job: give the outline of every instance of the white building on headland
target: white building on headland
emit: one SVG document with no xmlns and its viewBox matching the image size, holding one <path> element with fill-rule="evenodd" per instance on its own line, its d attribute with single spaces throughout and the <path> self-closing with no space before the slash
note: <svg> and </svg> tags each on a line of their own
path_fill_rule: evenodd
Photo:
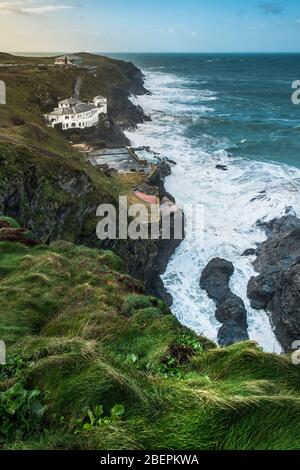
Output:
<svg viewBox="0 0 300 470">
<path fill-rule="evenodd" d="M 83 66 L 83 61 L 81 57 L 74 55 L 65 55 L 63 56 L 57 57 L 55 60 L 55 66 L 61 66 L 73 68 L 78 68 Z"/>
<path fill-rule="evenodd" d="M 100 95 L 87 102 L 81 101 L 75 98 L 69 98 L 59 102 L 58 104 L 58 108 L 55 108 L 53 112 L 44 115 L 45 118 L 49 126 L 54 127 L 61 125 L 62 130 L 66 130 L 74 128 L 82 129 L 92 127 L 98 124 L 100 114 L 107 114 L 107 99 Z"/>
</svg>

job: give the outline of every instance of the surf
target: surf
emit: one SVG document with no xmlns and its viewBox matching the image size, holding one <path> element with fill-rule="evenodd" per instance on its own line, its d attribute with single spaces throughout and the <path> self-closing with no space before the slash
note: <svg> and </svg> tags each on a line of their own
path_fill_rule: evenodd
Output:
<svg viewBox="0 0 300 470">
<path fill-rule="evenodd" d="M 299 216 L 300 169 L 283 164 L 248 159 L 237 155 L 232 155 L 226 148 L 231 143 L 226 134 L 218 138 L 210 134 L 209 124 L 205 133 L 194 135 L 188 128 L 192 122 L 218 115 L 211 103 L 219 101 L 218 93 L 201 82 L 201 92 L 196 81 L 180 77 L 165 71 L 153 69 L 144 71 L 146 81 L 145 86 L 152 92 L 152 96 L 143 96 L 135 99 L 152 118 L 152 122 L 148 122 L 138 126 L 137 132 L 127 132 L 128 136 L 135 145 L 149 145 L 154 151 L 175 161 L 176 165 L 166 181 L 166 189 L 175 196 L 178 204 L 183 206 L 192 202 L 203 205 L 204 215 L 204 233 L 203 242 L 189 237 L 183 242 L 171 260 L 165 273 L 162 277 L 164 284 L 173 297 L 172 311 L 181 322 L 198 333 L 216 341 L 220 325 L 215 318 L 215 305 L 200 288 L 199 281 L 202 271 L 211 259 L 218 256 L 229 260 L 235 265 L 235 272 L 231 280 L 231 290 L 243 299 L 248 313 L 249 335 L 250 339 L 257 341 L 265 351 L 280 353 L 281 349 L 273 332 L 266 312 L 252 309 L 246 294 L 248 281 L 255 273 L 252 265 L 253 257 L 241 256 L 246 249 L 256 247 L 256 243 L 262 242 L 266 237 L 256 224 L 259 219 L 266 221 L 284 214 L 290 209 Z M 227 171 L 219 170 L 218 165 L 226 167 Z"/>
</svg>

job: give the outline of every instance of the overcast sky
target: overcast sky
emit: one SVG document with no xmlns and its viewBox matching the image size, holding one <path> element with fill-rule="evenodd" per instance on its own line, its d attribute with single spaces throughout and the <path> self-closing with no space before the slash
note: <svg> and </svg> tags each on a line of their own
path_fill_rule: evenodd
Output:
<svg viewBox="0 0 300 470">
<path fill-rule="evenodd" d="M 96 52 L 188 52 L 300 52 L 300 0 L 269 1 L 251 0 L 93 0 L 18 0 L 6 1 L 0 0 L 0 51 L 51 52 L 91 51 Z"/>
</svg>

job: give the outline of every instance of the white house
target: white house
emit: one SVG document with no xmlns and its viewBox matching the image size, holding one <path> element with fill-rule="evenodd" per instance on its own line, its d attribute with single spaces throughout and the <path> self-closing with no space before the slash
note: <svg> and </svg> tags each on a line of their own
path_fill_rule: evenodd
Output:
<svg viewBox="0 0 300 470">
<path fill-rule="evenodd" d="M 63 56 L 57 57 L 55 60 L 55 66 L 63 66 L 72 68 L 72 67 L 76 68 L 84 66 L 83 65 L 83 61 L 81 57 L 74 55 L 65 55 Z"/>
<path fill-rule="evenodd" d="M 81 129 L 96 126 L 99 121 L 99 116 L 102 114 L 107 114 L 107 99 L 99 95 L 92 100 L 87 102 L 83 102 L 74 98 L 69 98 L 59 102 L 57 108 L 55 108 L 53 112 L 44 115 L 45 118 L 49 126 L 54 127 L 61 124 L 63 130 L 75 128 Z"/>
</svg>

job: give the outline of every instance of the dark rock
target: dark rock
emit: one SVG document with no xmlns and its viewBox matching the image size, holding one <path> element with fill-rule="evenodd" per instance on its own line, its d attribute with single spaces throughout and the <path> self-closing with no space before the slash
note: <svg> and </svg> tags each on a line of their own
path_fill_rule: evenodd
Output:
<svg viewBox="0 0 300 470">
<path fill-rule="evenodd" d="M 173 166 L 175 166 L 178 164 L 173 160 L 171 159 L 166 157 L 165 160 L 166 161 L 168 161 L 166 162 Z"/>
<path fill-rule="evenodd" d="M 245 341 L 249 340 L 249 337 L 247 331 L 243 326 L 239 326 L 238 322 L 233 321 L 229 321 L 223 324 L 218 333 L 218 344 L 224 347 L 241 341 Z"/>
<path fill-rule="evenodd" d="M 256 254 L 256 249 L 250 248 L 251 249 L 246 249 L 242 254 L 241 256 L 246 256 L 244 257 L 252 256 Z"/>
<path fill-rule="evenodd" d="M 218 164 L 217 166 L 216 164 L 216 169 L 224 171 L 228 171 L 228 167 L 225 165 Z"/>
<path fill-rule="evenodd" d="M 243 300 L 231 291 L 229 287 L 229 282 L 231 277 L 234 272 L 234 267 L 232 263 L 224 259 L 219 258 L 215 258 L 208 263 L 202 274 L 200 281 L 200 287 L 206 291 L 209 297 L 216 302 L 216 310 L 215 315 L 217 320 L 223 324 L 218 333 L 218 341 L 221 346 L 224 346 L 249 339 L 247 331 L 247 314 Z"/>
<path fill-rule="evenodd" d="M 64 136 L 73 142 L 78 143 L 83 142 L 87 142 L 90 144 L 97 143 L 102 140 L 104 146 L 108 145 L 119 146 L 126 146 L 130 145 L 130 141 L 125 135 L 123 131 L 111 118 L 107 118 L 99 121 L 98 125 L 90 128 L 77 129 L 71 129 L 63 130 L 58 128 Z"/>
<path fill-rule="evenodd" d="M 247 294 L 251 302 L 252 307 L 258 309 L 265 309 L 268 313 L 277 338 L 286 353 L 292 349 L 292 343 L 300 338 L 300 220 L 293 215 L 288 215 L 278 219 L 275 219 L 268 224 L 259 222 L 259 225 L 264 228 L 269 238 L 257 248 L 257 257 L 253 264 L 259 275 L 250 279 L 248 286 Z"/>
<path fill-rule="evenodd" d="M 162 160 L 152 174 L 148 177 L 147 182 L 150 185 L 158 188 L 160 197 L 161 198 L 168 195 L 168 194 L 165 189 L 164 182 L 165 178 L 171 174 L 171 168 L 167 161 L 166 160 Z"/>
<path fill-rule="evenodd" d="M 167 198 L 168 199 L 175 204 L 176 204 L 176 200 L 169 192 L 165 191 L 164 192 L 163 197 Z"/>
<path fill-rule="evenodd" d="M 150 195 L 157 196 L 159 192 L 158 188 L 155 186 L 153 186 L 146 182 L 143 182 L 135 188 L 134 189 L 134 190 L 139 191 L 145 194 Z"/>
<path fill-rule="evenodd" d="M 229 286 L 229 282 L 230 278 L 234 272 L 234 268 L 232 263 L 224 259 L 219 258 L 215 258 L 209 262 L 203 272 L 201 277 L 200 284 L 201 288 L 207 292 L 209 297 L 217 302 L 221 302 L 229 295 L 230 291 Z"/>
<path fill-rule="evenodd" d="M 230 291 L 227 297 L 218 306 L 215 313 L 216 319 L 221 323 L 225 323 L 228 321 L 235 321 L 239 323 L 244 323 L 246 320 L 246 312 L 245 308 L 244 303 L 241 298 L 234 294 Z"/>
</svg>

